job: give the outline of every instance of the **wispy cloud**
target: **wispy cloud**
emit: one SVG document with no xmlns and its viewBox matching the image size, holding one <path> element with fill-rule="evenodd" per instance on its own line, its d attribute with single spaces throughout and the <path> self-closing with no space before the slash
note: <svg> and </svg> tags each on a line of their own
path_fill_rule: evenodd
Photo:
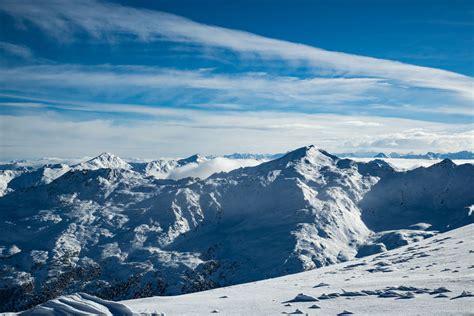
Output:
<svg viewBox="0 0 474 316">
<path fill-rule="evenodd" d="M 318 71 L 337 76 L 361 76 L 387 79 L 413 86 L 453 91 L 470 100 L 473 100 L 473 78 L 444 70 L 417 66 L 393 61 L 324 50 L 316 47 L 269 38 L 246 32 L 202 24 L 179 16 L 157 11 L 127 7 L 116 4 L 91 0 L 79 1 L 45 1 L 40 5 L 35 1 L 26 1 L 0 2 L 0 10 L 20 20 L 32 23 L 46 32 L 62 40 L 69 39 L 75 34 L 85 33 L 99 39 L 115 39 L 132 38 L 142 41 L 165 40 L 183 43 L 191 43 L 205 46 L 222 48 L 257 58 L 268 59 L 282 59 L 287 61 L 304 63 Z"/>
<path fill-rule="evenodd" d="M 0 106 L 16 107 L 23 108 L 42 108 L 46 107 L 46 105 L 41 103 L 29 102 L 0 102 Z"/>
<path fill-rule="evenodd" d="M 4 42 L 0 41 L 0 51 L 2 51 L 7 54 L 26 59 L 32 58 L 33 55 L 31 51 L 28 47 L 22 45 L 18 45 L 6 42 Z"/>
<path fill-rule="evenodd" d="M 92 66 L 70 65 L 35 65 L 32 66 L 0 68 L 0 80 L 3 88 L 16 92 L 8 98 L 24 97 L 28 100 L 33 101 L 46 97 L 51 106 L 57 108 L 66 106 L 74 110 L 89 108 L 90 111 L 109 112 L 111 103 L 135 103 L 133 111 L 140 114 L 150 114 L 156 107 L 167 106 L 214 111 L 245 111 L 282 110 L 298 112 L 313 112 L 359 114 L 370 113 L 375 116 L 383 116 L 390 112 L 395 116 L 406 117 L 415 110 L 429 114 L 462 115 L 466 121 L 473 116 L 471 102 L 454 98 L 450 93 L 437 92 L 434 96 L 431 90 L 401 86 L 379 78 L 302 78 L 250 72 L 229 74 L 217 73 L 210 70 L 181 70 L 155 67 L 96 65 Z M 425 115 L 424 120 L 437 119 L 431 115 Z M 123 111 L 124 107 L 114 107 L 116 111 Z"/>
<path fill-rule="evenodd" d="M 470 117 L 472 120 L 474 117 L 474 106 L 469 103 L 465 106 L 453 105 L 450 106 L 446 104 L 439 106 L 435 106 L 423 104 L 401 104 L 397 106 L 380 104 L 376 104 L 370 105 L 371 108 L 381 110 L 385 110 L 400 111 L 420 113 L 432 113 L 447 114 L 451 114 Z"/>
<path fill-rule="evenodd" d="M 47 91 L 48 95 L 55 94 L 66 98 L 72 88 L 76 96 L 89 96 L 93 94 L 106 95 L 115 100 L 128 99 L 133 95 L 154 103 L 168 101 L 173 98 L 174 105 L 213 110 L 259 109 L 271 106 L 275 109 L 294 107 L 294 110 L 301 110 L 309 106 L 314 110 L 332 105 L 349 105 L 353 102 L 367 101 L 374 99 L 375 91 L 387 91 L 389 84 L 380 79 L 372 78 L 304 78 L 277 76 L 264 73 L 251 73 L 223 74 L 200 70 L 182 70 L 135 66 L 114 66 L 100 65 L 90 66 L 68 65 L 44 65 L 40 66 L 32 66 L 0 68 L 0 81 L 5 89 L 16 90 L 30 96 Z"/>
<path fill-rule="evenodd" d="M 381 83 L 385 84 L 382 79 L 372 78 L 317 78 L 301 79 L 297 77 L 274 76 L 264 73 L 216 74 L 206 70 L 183 70 L 159 68 L 157 67 L 106 65 L 83 66 L 79 65 L 41 65 L 39 66 L 32 66 L 0 68 L 1 75 L 9 77 L 12 81 L 23 82 L 33 82 L 46 85 L 51 84 L 66 86 L 82 86 L 91 87 L 100 84 L 101 88 L 109 86 L 140 86 L 149 88 L 187 86 L 185 87 L 220 90 L 240 89 L 250 91 L 266 91 L 270 90 L 279 91 L 284 90 L 286 94 L 303 94 L 309 90 L 318 88 L 333 90 L 336 84 L 339 91 L 362 89 Z"/>
</svg>

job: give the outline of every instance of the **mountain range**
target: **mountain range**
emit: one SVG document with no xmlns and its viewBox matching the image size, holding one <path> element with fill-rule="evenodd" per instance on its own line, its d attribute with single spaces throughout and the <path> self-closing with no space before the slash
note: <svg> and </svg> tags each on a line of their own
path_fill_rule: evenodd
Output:
<svg viewBox="0 0 474 316">
<path fill-rule="evenodd" d="M 447 159 L 430 167 L 400 172 L 383 160 L 360 162 L 340 158 L 314 146 L 308 146 L 294 150 L 277 159 L 261 162 L 256 165 L 215 173 L 202 179 L 193 177 L 174 179 L 166 176 L 171 171 L 205 161 L 206 157 L 194 156 L 187 160 L 171 160 L 142 163 L 130 163 L 110 154 L 103 154 L 86 162 L 70 165 L 48 165 L 32 170 L 4 169 L 11 177 L 0 201 L 0 311 L 17 311 L 26 309 L 60 295 L 84 292 L 109 300 L 120 300 L 157 295 L 171 295 L 194 292 L 305 271 L 397 248 L 474 222 L 474 197 L 471 186 L 474 181 L 474 166 L 470 164 L 458 165 Z"/>
<path fill-rule="evenodd" d="M 404 153 L 400 153 L 394 152 L 388 153 L 378 152 L 380 153 L 372 152 L 341 153 L 336 155 L 343 157 L 362 158 L 389 158 L 412 159 L 416 159 L 439 160 L 445 159 L 458 160 L 470 160 L 474 159 L 474 152 L 464 150 L 464 151 L 444 153 L 427 152 L 426 154 Z"/>
</svg>

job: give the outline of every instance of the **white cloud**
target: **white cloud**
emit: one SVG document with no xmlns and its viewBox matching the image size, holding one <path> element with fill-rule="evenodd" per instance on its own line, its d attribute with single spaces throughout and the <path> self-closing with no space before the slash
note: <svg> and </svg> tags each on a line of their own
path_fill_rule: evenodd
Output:
<svg viewBox="0 0 474 316">
<path fill-rule="evenodd" d="M 364 121 L 356 121 L 352 120 L 350 121 L 346 121 L 345 124 L 346 124 L 358 127 L 369 126 L 373 126 L 378 127 L 376 126 L 381 126 L 381 124 L 376 122 Z"/>
<path fill-rule="evenodd" d="M 250 159 L 229 159 L 222 157 L 216 157 L 216 158 L 199 163 L 200 164 L 194 163 L 188 164 L 182 167 L 174 169 L 168 174 L 168 178 L 173 179 L 181 179 L 187 177 L 198 177 L 202 179 L 206 178 L 215 173 L 220 172 L 226 172 L 243 167 L 255 166 L 263 162 L 262 160 Z"/>
<path fill-rule="evenodd" d="M 115 123 L 109 120 L 95 120 L 79 121 L 66 118 L 62 116 L 48 114 L 29 116 L 0 116 L 0 123 L 2 139 L 0 146 L 1 159 L 50 156 L 65 157 L 89 156 L 106 151 L 125 157 L 155 158 L 165 156 L 183 157 L 199 152 L 203 154 L 223 154 L 237 152 L 270 153 L 284 152 L 304 145 L 313 144 L 332 152 L 344 152 L 365 149 L 380 151 L 394 150 L 402 152 L 415 149 L 419 152 L 440 151 L 473 150 L 474 124 L 459 124 L 455 126 L 447 124 L 379 117 L 350 116 L 350 120 L 379 123 L 356 127 L 347 123 L 348 116 L 313 114 L 262 112 L 233 112 L 211 113 L 187 110 L 168 110 L 162 114 L 167 116 L 167 120 L 129 121 L 125 124 Z"/>
<path fill-rule="evenodd" d="M 397 106 L 381 104 L 372 104 L 370 107 L 373 109 L 389 110 L 409 112 L 434 113 L 447 114 L 451 114 L 469 116 L 474 116 L 474 107 L 471 101 L 464 105 L 466 106 L 462 106 L 455 104 L 448 105 L 444 104 L 439 106 L 427 105 L 422 102 L 415 105 L 413 104 L 401 104 Z"/>
<path fill-rule="evenodd" d="M 115 88 L 120 86 L 135 87 L 144 87 L 149 89 L 183 87 L 198 89 L 220 90 L 225 91 L 238 90 L 246 92 L 258 92 L 264 94 L 283 94 L 303 97 L 316 88 L 320 92 L 333 92 L 357 94 L 357 90 L 365 90 L 380 84 L 382 88 L 387 86 L 382 80 L 374 78 L 319 78 L 301 79 L 296 77 L 274 76 L 262 73 L 215 74 L 209 71 L 195 70 L 179 70 L 154 67 L 96 65 L 92 66 L 70 65 L 42 65 L 40 66 L 31 66 L 0 68 L 0 73 L 3 78 L 9 78 L 4 84 L 21 83 L 33 83 L 39 86 L 80 87 L 103 89 L 110 87 Z"/>
<path fill-rule="evenodd" d="M 21 108 L 41 108 L 45 107 L 45 104 L 32 102 L 0 102 L 0 106 L 18 107 Z"/>
<path fill-rule="evenodd" d="M 473 100 L 473 78 L 444 70 L 418 66 L 392 61 L 324 50 L 306 45 L 269 38 L 246 32 L 198 23 L 188 19 L 167 13 L 143 9 L 137 9 L 116 4 L 91 0 L 73 1 L 56 1 L 43 1 L 40 6 L 37 1 L 9 1 L 0 3 L 0 10 L 18 19 L 30 22 L 47 32 L 61 39 L 70 38 L 74 33 L 85 32 L 94 37 L 101 39 L 115 39 L 125 36 L 132 36 L 139 40 L 146 41 L 161 39 L 183 43 L 190 43 L 227 49 L 240 53 L 260 58 L 284 59 L 290 62 L 302 62 L 316 69 L 339 76 L 362 76 L 380 78 L 397 81 L 412 86 L 439 89 L 452 91 L 469 100 Z"/>
<path fill-rule="evenodd" d="M 373 100 L 380 92 L 392 89 L 380 79 L 370 78 L 320 78 L 302 79 L 294 77 L 275 76 L 261 73 L 217 74 L 208 71 L 176 70 L 155 67 L 115 66 L 99 65 L 93 66 L 67 65 L 44 65 L 0 68 L 0 81 L 5 89 L 20 91 L 24 95 L 32 96 L 41 94 L 46 90 L 50 96 L 60 94 L 63 98 L 73 95 L 92 98 L 96 95 L 105 95 L 114 100 L 127 99 L 137 96 L 157 102 L 169 98 L 177 98 L 176 105 L 184 105 L 204 109 L 216 109 L 225 110 L 257 108 L 261 105 L 270 106 L 275 109 L 293 106 L 295 110 L 310 106 L 310 109 L 336 104 L 348 105 L 352 102 Z M 206 90 L 206 103 L 196 104 L 193 95 L 199 96 L 202 90 Z M 64 88 L 74 89 L 74 94 Z"/>
</svg>

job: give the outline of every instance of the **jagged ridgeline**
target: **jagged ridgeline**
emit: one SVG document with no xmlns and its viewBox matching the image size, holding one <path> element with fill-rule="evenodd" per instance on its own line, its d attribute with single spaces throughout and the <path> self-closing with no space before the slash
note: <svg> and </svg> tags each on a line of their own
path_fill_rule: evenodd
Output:
<svg viewBox="0 0 474 316">
<path fill-rule="evenodd" d="M 14 181 L 0 200 L 0 303 L 0 311 L 15 311 L 22 310 L 62 294 L 85 292 L 106 299 L 117 300 L 151 296 L 181 294 L 303 271 L 390 249 L 473 222 L 474 197 L 470 184 L 474 183 L 474 165 L 456 165 L 448 160 L 429 167 L 399 173 L 381 159 L 365 163 L 339 158 L 313 146 L 298 149 L 279 158 L 258 165 L 215 174 L 207 178 L 161 179 L 153 175 L 189 163 L 194 163 L 207 158 L 197 156 L 181 160 L 156 162 L 155 166 L 128 163 L 110 154 L 105 154 L 79 165 L 51 165 L 32 170 L 9 170 Z"/>
</svg>

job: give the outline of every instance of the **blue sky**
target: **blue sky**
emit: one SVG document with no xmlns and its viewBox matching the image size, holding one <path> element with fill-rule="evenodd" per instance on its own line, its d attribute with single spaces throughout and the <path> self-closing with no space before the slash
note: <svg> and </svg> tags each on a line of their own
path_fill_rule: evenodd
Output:
<svg viewBox="0 0 474 316">
<path fill-rule="evenodd" d="M 0 159 L 48 156 L 74 157 L 108 151 L 128 157 L 184 156 L 195 152 L 219 154 L 237 151 L 254 152 L 278 152 L 292 149 L 302 145 L 313 144 L 334 152 L 353 151 L 451 151 L 474 148 L 474 97 L 473 93 L 474 57 L 474 6 L 472 1 L 124 1 L 44 1 L 0 0 L 0 127 L 2 131 Z"/>
</svg>

